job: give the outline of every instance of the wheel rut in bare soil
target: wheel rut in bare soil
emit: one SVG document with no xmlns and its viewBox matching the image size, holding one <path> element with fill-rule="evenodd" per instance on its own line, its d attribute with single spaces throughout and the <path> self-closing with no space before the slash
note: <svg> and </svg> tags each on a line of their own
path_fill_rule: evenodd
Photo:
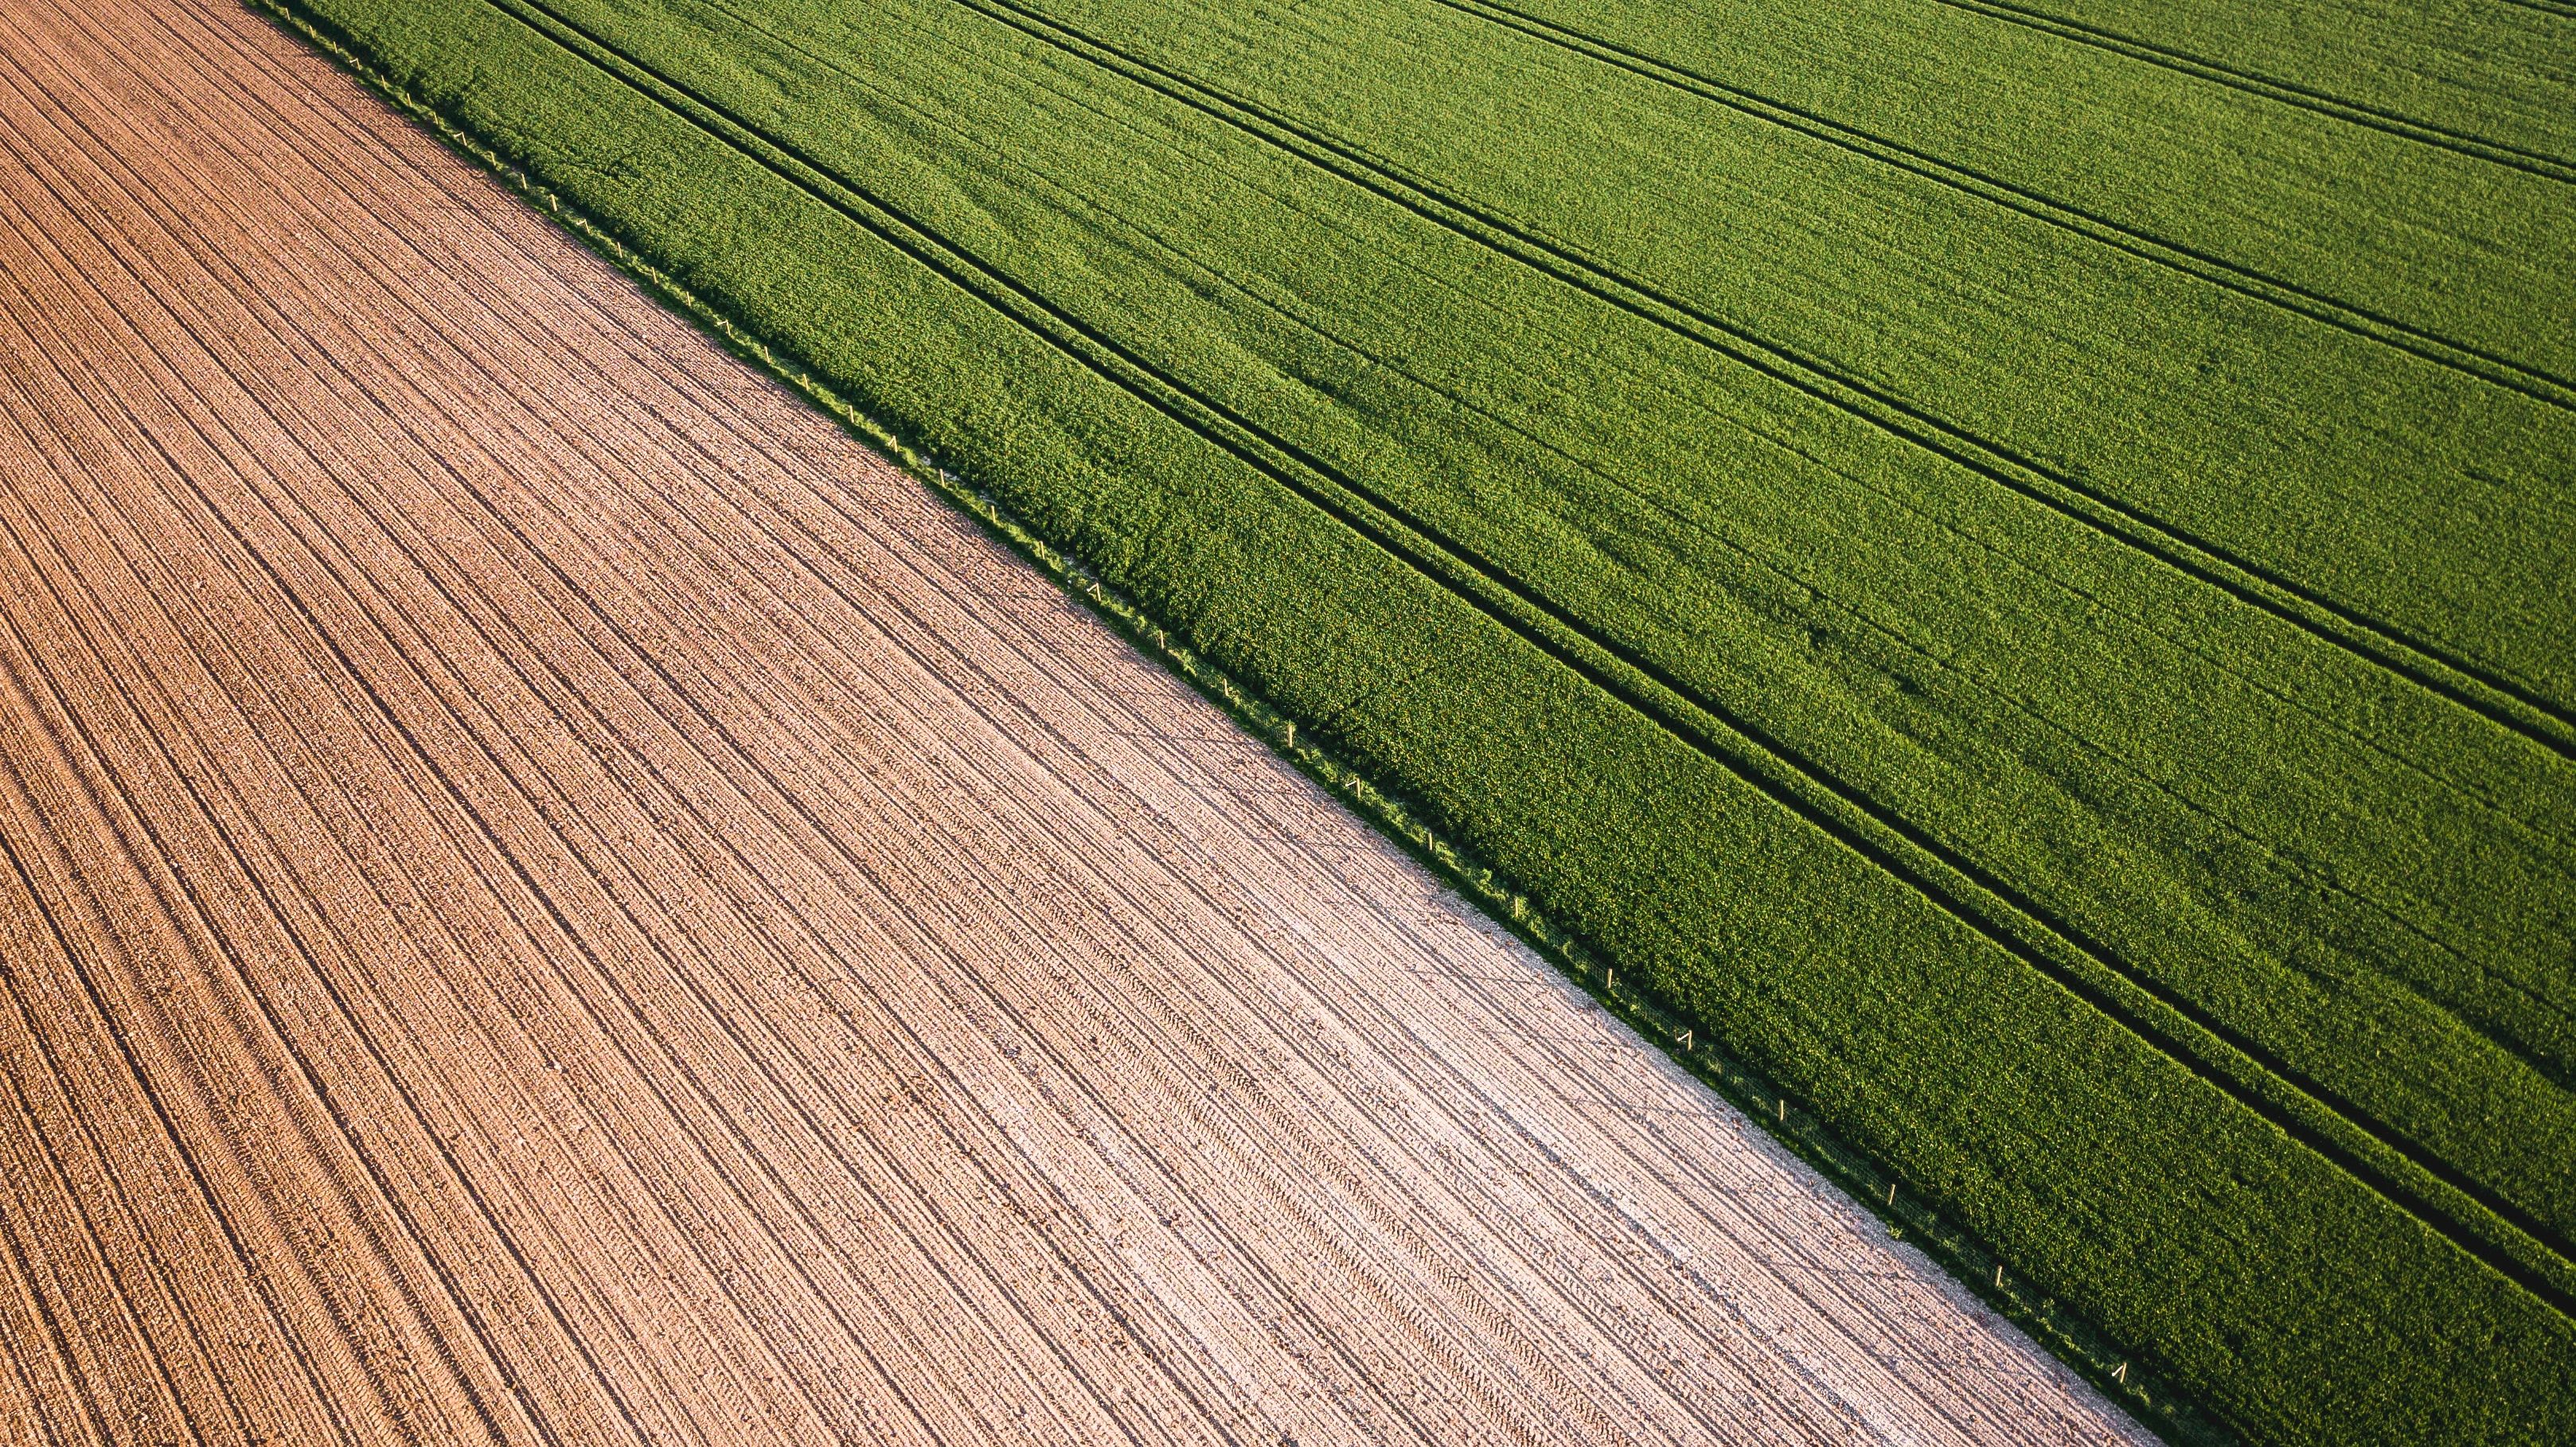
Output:
<svg viewBox="0 0 2576 1447">
<path fill-rule="evenodd" d="M 0 13 L 0 1032 L 0 1441 L 616 1441 L 2121 1440 L 2136 1428 L 1738 1116 L 1006 550 L 260 20 L 214 0 L 28 1 Z"/>
</svg>

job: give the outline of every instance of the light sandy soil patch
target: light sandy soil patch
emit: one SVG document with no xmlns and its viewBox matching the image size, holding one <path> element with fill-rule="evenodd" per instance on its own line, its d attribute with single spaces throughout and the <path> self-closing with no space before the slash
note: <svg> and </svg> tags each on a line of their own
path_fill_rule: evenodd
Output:
<svg viewBox="0 0 2576 1447">
<path fill-rule="evenodd" d="M 2085 1389 L 1286 767 L 953 514 L 257 19 L 211 0 L 21 0 L 0 9 L 0 1160 L 0 1428 L 8 1442 L 1501 1441 L 2105 1441 L 2134 1431 Z"/>
</svg>

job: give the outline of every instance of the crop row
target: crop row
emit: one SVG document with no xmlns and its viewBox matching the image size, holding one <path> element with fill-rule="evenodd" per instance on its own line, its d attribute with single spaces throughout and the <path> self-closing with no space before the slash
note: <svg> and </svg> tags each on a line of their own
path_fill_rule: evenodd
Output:
<svg viewBox="0 0 2576 1447">
<path fill-rule="evenodd" d="M 1584 255 L 1784 348 L 1899 394 L 1959 430 L 2089 485 L 2478 670 L 2576 716 L 2574 513 L 2553 479 L 2576 467 L 2576 412 L 2568 407 L 2391 359 L 2384 344 L 2344 335 L 1860 156 L 1442 7 L 1325 0 L 1272 20 L 1135 0 L 1051 0 L 1044 12 L 1286 115 L 1310 121 L 1447 190 L 1471 195 Z M 1811 68 L 1734 49 L 1698 56 L 1703 71 L 1764 76 L 1763 92 L 1826 114 L 1857 110 L 1861 128 L 2300 289 L 2561 380 L 2576 376 L 2576 280 L 2554 261 L 2576 229 L 2576 191 L 2298 112 L 2246 111 L 2164 72 L 2093 71 L 2069 64 L 2013 96 L 1935 89 L 1859 107 L 1842 96 L 1906 91 L 1906 75 L 1850 75 L 1820 98 Z M 2012 149 L 1956 119 L 2017 110 L 2026 132 L 2055 142 Z M 2528 573 L 2489 546 L 2496 521 L 2532 541 Z M 1885 38 L 1907 57 L 1943 54 L 1930 35 Z M 1618 16 L 1607 4 L 1587 17 L 1596 31 Z M 1434 66 L 1450 84 L 1409 83 Z"/>
<path fill-rule="evenodd" d="M 2283 5 L 2210 4 L 2169 5 L 2133 0 L 1929 0 L 1979 12 L 2079 43 L 2163 64 L 2353 120 L 2504 160 L 2531 163 L 2563 179 L 2576 169 L 2576 129 L 2571 129 L 2563 30 L 2544 16 L 2571 13 L 2559 0 L 2504 0 L 2498 4 L 2393 5 L 2380 0 L 2309 0 Z"/>
<path fill-rule="evenodd" d="M 1840 375 L 1641 281 L 1604 269 L 1573 248 L 1380 161 L 1364 148 L 1069 26 L 1044 10 L 1010 0 L 955 1 L 1254 135 L 1442 225 L 1490 245 L 1609 303 L 1691 337 L 1821 400 L 1851 411 L 2027 496 L 2108 532 L 2291 622 L 2344 643 L 2565 754 L 2576 757 L 2576 722 L 2507 682 L 2479 672 L 2420 640 L 2396 637 L 2332 602 L 2188 538 L 2083 483 L 1995 447 L 1851 376 Z M 2556 383 L 2272 281 L 2183 253 L 2153 237 L 2054 204 L 1811 117 L 1783 111 L 1754 97 L 1665 72 L 1652 73 L 1684 88 L 2014 210 L 2207 280 L 2572 409 L 2576 394 Z M 1441 0 L 1522 27 L 1517 14 L 1474 0 Z"/>
<path fill-rule="evenodd" d="M 1715 76 L 1678 66 L 1606 38 L 1550 22 L 1529 11 L 1487 0 L 1436 0 L 1445 5 L 1587 57 L 1964 192 L 2217 285 L 2353 331 L 2550 401 L 2568 404 L 2572 390 L 2558 380 L 2529 371 L 2493 354 L 2339 301 L 2300 285 L 2156 234 L 2140 226 L 2034 190 L 2011 179 L 1986 173 Z"/>
</svg>

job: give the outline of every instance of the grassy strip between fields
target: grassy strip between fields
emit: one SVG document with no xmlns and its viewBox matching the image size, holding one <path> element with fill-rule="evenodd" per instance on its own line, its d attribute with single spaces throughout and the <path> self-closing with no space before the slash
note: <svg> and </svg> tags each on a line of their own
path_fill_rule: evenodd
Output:
<svg viewBox="0 0 2576 1447">
<path fill-rule="evenodd" d="M 1180 404 L 1120 375 L 1113 340 L 1053 337 L 976 293 L 974 267 L 863 208 L 834 201 L 494 7 L 466 0 L 318 0 L 310 14 L 385 80 L 588 217 L 709 318 L 851 419 L 871 418 L 970 479 L 945 489 L 988 519 L 987 496 L 1028 523 L 1022 542 L 1044 560 L 1062 547 L 1138 611 L 1125 621 L 1178 663 L 1203 657 L 1253 690 L 1230 702 L 1277 743 L 1320 742 L 1547 905 L 1594 957 L 1675 1016 L 1742 1102 L 1787 1116 L 1781 1088 L 1812 1104 L 1795 1118 L 1851 1143 L 1857 1155 L 1810 1152 L 1866 1198 L 1887 1183 L 1991 1243 L 2025 1317 L 2048 1333 L 2056 1298 L 2264 1440 L 2557 1440 L 2576 1432 L 2568 1319 L 1927 898 L 1603 688 L 1557 652 L 1386 550 L 1365 515 L 1339 516 Z M 2140 1369 L 2058 1332 L 2051 1343 L 2117 1390 L 2137 1386 Z M 1952 1266 L 1982 1277 L 1965 1235 L 1934 1235 Z M 1301 760 L 1352 789 L 1319 752 Z"/>
<path fill-rule="evenodd" d="M 1819 738 L 1814 718 L 1784 721 L 1779 701 L 1802 683 L 1793 667 L 1753 688 L 1710 686 L 1700 664 L 1709 650 L 1689 639 L 1664 651 L 1624 631 L 1649 609 L 1682 612 L 1689 589 L 1664 587 L 1658 597 L 1601 597 L 1582 575 L 1598 570 L 1580 553 L 1570 560 L 1535 553 L 1525 538 L 1497 537 L 1491 528 L 1482 540 L 1486 572 L 1499 571 L 1545 584 L 1539 591 L 1561 598 L 1594 595 L 1578 622 L 1606 647 L 1626 647 L 1624 658 L 1740 736 L 1761 736 L 1757 746 L 1740 738 L 1734 752 L 1739 767 L 1783 767 L 1782 787 L 1827 813 L 1906 834 L 1910 826 L 1923 828 L 1922 845 L 1905 866 L 1919 880 L 1944 879 L 1940 886 L 1954 897 L 1973 892 L 1995 896 L 2003 914 L 2033 923 L 2039 937 L 2033 948 L 2082 957 L 2074 968 L 2097 979 L 2115 973 L 2127 978 L 2108 986 L 2115 993 L 2132 983 L 2194 1018 L 2198 1024 L 2167 1022 L 2162 1038 L 2170 1048 L 2197 1049 L 2210 1069 L 2232 1070 L 2221 1058 L 2233 1051 L 2266 1057 L 2252 1089 L 2267 1074 L 2296 1081 L 2298 1094 L 2332 1106 L 2321 1127 L 2329 1135 L 2346 1134 L 2339 1122 L 2367 1121 L 2369 1139 L 2345 1144 L 2366 1155 L 2390 1148 L 2517 1221 L 2515 1229 L 2548 1244 L 2539 1257 L 2564 1256 L 2563 1181 L 2552 1182 L 2553 1168 L 2523 1169 L 2562 1153 L 2534 1148 L 2535 1135 L 2576 1124 L 2564 1091 L 2511 1049 L 2429 1036 L 2420 1027 L 2437 1017 L 2401 996 L 2387 999 L 2387 1008 L 2367 1027 L 2351 1017 L 2354 988 L 2339 1003 L 2317 999 L 2279 960 L 2257 963 L 2243 958 L 2242 936 L 2281 926 L 2331 938 L 2337 927 L 2323 919 L 2300 919 L 2304 911 L 2284 909 L 2277 891 L 2249 887 L 2231 904 L 2208 896 L 2197 903 L 2241 911 L 2247 899 L 2261 900 L 2251 918 L 2239 915 L 2235 939 L 2184 929 L 2180 909 L 2132 900 L 2111 911 L 2112 929 L 2105 931 L 2082 923 L 2085 902 L 2048 887 L 2038 876 L 2049 867 L 2015 843 L 2003 843 L 1992 821 L 2019 811 L 2024 831 L 2067 834 L 2084 828 L 2083 818 L 2103 812 L 2099 796 L 2061 801 L 2068 812 L 2048 821 L 2037 804 L 2039 789 L 2023 788 L 2018 799 L 2002 808 L 1979 798 L 1989 784 L 1970 775 L 1940 778 L 1936 787 L 1915 787 L 1912 799 L 1886 795 L 1864 787 L 1874 769 L 1869 758 L 1837 753 L 1833 741 Z M 2456 988 L 2521 953 L 2544 971 L 2562 932 L 2537 928 L 2521 945 L 2491 936 L 2464 948 L 2457 935 L 2464 919 L 2494 924 L 2527 900 L 2545 912 L 2565 890 L 2548 883 L 2549 873 L 2564 873 L 2563 860 L 2533 857 L 2541 878 L 2530 887 L 2507 887 L 2491 821 L 2458 816 L 2435 822 L 2399 801 L 2414 785 L 2383 772 L 2363 786 L 2375 811 L 2383 817 L 2361 824 L 2349 814 L 2312 826 L 2295 818 L 2309 803 L 2355 792 L 2350 763 L 2334 761 L 2341 745 L 2318 738 L 2311 718 L 2287 719 L 2271 743 L 2225 739 L 2213 719 L 2231 717 L 2234 726 L 2266 706 L 2247 700 L 2247 706 L 2217 709 L 2206 685 L 2177 676 L 2168 662 L 2136 655 L 2109 688 L 2121 697 L 2116 709 L 2102 707 L 2103 697 L 2059 707 L 2049 723 L 2093 731 L 2103 753 L 2164 755 L 2160 772 L 2169 780 L 2179 771 L 2203 779 L 2201 807 L 2224 809 L 2230 795 L 2247 795 L 2253 774 L 2264 767 L 2301 776 L 2276 792 L 2290 800 L 2306 801 L 2252 812 L 2241 826 L 2265 841 L 2266 848 L 2331 858 L 2343 892 L 2364 876 L 2387 871 L 2393 863 L 2400 867 L 2403 882 L 2389 877 L 2389 888 L 2368 890 L 2370 908 L 2385 909 L 2402 893 L 2449 893 L 2435 882 L 2437 874 L 2456 868 L 2456 898 L 2472 903 L 2446 920 L 2422 916 L 2421 932 L 2453 957 L 2446 965 L 2425 960 L 2391 970 L 2408 978 L 2408 988 L 2490 1022 L 2525 1049 L 2557 1030 L 2538 1001 L 2493 994 L 2488 1009 L 2468 1001 Z M 1266 115 L 1244 119 L 1240 103 L 1198 86 L 1168 67 L 1153 67 L 1139 86 L 1237 124 L 1325 172 L 1404 202 L 1570 286 L 1649 317 L 1632 286 L 1564 259 L 1545 239 L 1504 223 L 1486 225 L 1459 210 L 1473 205 L 1411 189 L 1402 177 L 1293 120 Z M 1939 646 L 1936 641 L 1982 630 L 1998 639 L 2007 632 L 1990 619 L 1944 614 L 1929 602 L 1939 585 L 1896 584 L 1892 553 L 1912 554 L 1919 576 L 1934 579 L 1956 571 L 1935 564 L 1933 541 L 1909 518 L 1871 546 L 1853 549 L 1848 538 L 1826 540 L 1812 535 L 1779 549 L 1772 567 L 1787 571 L 1806 563 L 1804 580 L 1822 592 L 1865 593 L 1878 583 L 1875 605 L 1879 619 L 1904 618 L 1918 629 L 1917 657 Z M 1990 769 L 1997 761 L 2029 750 L 2031 715 L 2042 711 L 2039 699 L 2076 676 L 2066 665 L 2070 634 L 2061 630 L 2054 639 L 2027 635 L 1986 673 L 1984 685 L 2020 704 L 2020 717 L 1991 718 L 1989 741 L 1961 762 Z M 1732 478 L 1731 523 L 1747 520 L 1751 481 L 1761 473 L 1741 452 L 1716 466 L 1651 446 L 1685 435 L 1702 419 L 1678 412 L 1661 425 L 1639 422 L 1620 452 L 1600 454 L 1630 463 L 1627 479 L 1633 486 L 1653 486 L 1655 479 L 1704 475 Z M 2085 864 L 2098 887 L 2106 876 L 2146 877 L 2135 851 L 2150 841 L 2185 833 L 2167 807 L 2163 819 L 2149 817 L 2156 804 L 2123 815 L 2111 836 L 2088 843 Z M 1503 511 L 1489 483 L 1471 510 L 1457 511 L 1437 490 L 1385 504 L 1407 514 L 1418 529 L 1426 518 L 1455 540 Z M 1315 326 L 1350 330 L 1358 320 L 1321 300 L 1336 269 L 1358 269 L 1363 257 L 1332 257 L 1286 286 Z M 2457 779 L 2480 773 L 2478 757 L 2493 758 L 2494 738 L 2440 741 L 2428 735 L 2403 740 L 2412 762 L 2441 759 Z M 2203 990 L 2173 989 L 2172 961 L 2237 959 L 2236 998 L 2223 1003 Z M 1482 334 L 1471 319 L 1461 319 L 1449 356 L 1435 354 L 1443 349 L 1428 344 L 1411 349 L 1433 364 L 1428 369 L 1455 377 L 1466 371 L 1457 353 L 1508 355 L 1508 344 Z M 1653 391 L 1659 379 L 1644 369 L 1609 391 L 1580 398 L 1580 414 L 1591 419 L 1634 408 L 1633 394 Z M 1066 54 L 1095 58 L 1090 41 L 1065 42 L 1066 32 L 1027 6 L 1012 3 L 1008 28 L 1061 45 Z M 2448 1077 L 2433 1089 L 2398 1101 L 2385 1094 L 2391 1079 L 2361 1063 L 2393 1054 L 2419 1080 Z M 1588 504 L 1596 519 L 1615 519 L 1603 532 L 1633 544 L 1653 535 L 1651 520 L 1619 516 L 1615 499 Z M 1724 638 L 1729 662 L 1741 668 L 1759 631 L 1740 614 L 1708 632 Z M 1818 510 L 1826 493 L 1814 477 L 1789 479 L 1782 488 L 1783 511 L 1791 515 Z M 1252 54 L 1257 38 L 1224 36 L 1224 16 L 1205 14 L 1203 51 Z M 2409 826 L 2457 841 L 2428 853 L 2382 832 L 2402 812 L 2414 814 Z M 2214 849 L 2205 837 L 2176 840 L 2161 867 L 2179 873 L 2207 860 Z M 1354 459 L 1343 478 L 1369 475 L 1368 489 L 1383 500 L 1388 494 L 1378 483 L 1402 462 L 1383 457 Z M 2201 570 L 2179 567 L 2149 574 L 2149 582 L 2173 585 L 2176 571 L 2212 582 L 2213 590 L 2261 609 L 2260 601 Z M 1545 478 L 1549 459 L 1534 449 L 1496 460 L 1489 469 Z M 2106 591 L 2096 579 L 2088 598 L 2096 616 L 2084 625 L 2091 636 L 2075 646 L 2095 648 L 2109 642 L 2114 629 L 2100 620 Z M 1570 432 L 1560 424 L 1572 404 L 1517 419 L 1523 431 L 1535 434 Z M 1392 288 L 1380 288 L 1366 304 L 1401 317 L 1429 315 L 1409 297 L 1398 302 Z M 1981 478 L 2021 492 L 2011 479 L 1980 471 L 1969 458 L 1942 480 L 1975 486 Z M 1510 298 L 1512 316 L 1526 322 L 1547 312 L 1547 298 L 1516 291 Z M 933 6 L 928 22 L 908 25 L 901 17 L 884 17 L 873 33 L 908 34 L 933 27 L 947 7 Z M 946 96 L 931 96 L 928 104 L 944 121 L 964 125 L 972 98 L 942 104 Z M 2115 742 L 2100 729 L 2108 715 L 2155 722 Z M 1578 338 L 1597 352 L 1609 352 L 1601 326 L 1569 326 L 1568 346 Z M 2407 1039 L 2396 1051 L 2356 1046 L 2352 1037 L 2377 1032 L 2382 1040 Z M 2182 1044 L 2196 1029 L 2231 1038 L 2212 1050 Z M 1930 784 L 1933 777 L 1920 754 L 1906 761 L 1909 783 Z M 2196 695 L 2197 721 L 2172 718 L 2174 698 Z M 874 43 L 871 60 L 892 73 L 898 46 Z M 1105 202 L 1112 184 L 1098 178 L 1079 190 L 1095 206 Z M 1323 68 L 1301 53 L 1282 70 L 1310 78 Z M 1429 428 L 1418 428 L 1406 440 L 1424 453 L 1442 440 Z M 1950 695 L 1939 708 L 1958 724 L 1974 706 Z M 1381 247 L 1387 254 L 1417 255 L 1401 234 L 1390 232 Z M 2215 650 L 2223 658 L 2228 647 L 2250 656 L 2278 650 L 2254 640 Z M 1810 611 L 1823 630 L 1849 621 L 1829 608 Z M 2141 553 L 2172 562 L 2170 554 L 2133 535 L 2124 535 Z M 2448 810 L 2457 801 L 2438 789 L 2423 799 L 2431 810 Z M 1330 253 L 1329 243 L 1305 238 L 1297 250 L 1307 256 Z M 1810 396 L 1848 403 L 1848 393 L 1817 385 Z M 1369 55 L 1401 54 L 1404 47 L 1372 43 L 1358 47 Z M 1316 452 L 1331 452 L 1333 443 L 1319 431 L 1306 431 Z M 956 0 L 980 14 L 995 13 L 990 0 Z M 2204 624 L 2196 640 L 2205 646 L 2220 637 L 2220 628 Z M 2070 610 L 2047 610 L 2045 628 L 2062 625 Z M 2553 793 L 2546 776 L 2534 793 L 2505 789 L 2526 799 Z M 1906 433 L 1928 452 L 1948 454 L 1920 433 Z M 723 13 L 748 15 L 758 3 L 725 4 Z M 1105 67 L 1133 77 L 1141 67 L 1114 60 Z M 1787 368 L 1774 369 L 1775 380 L 1813 381 Z M 1320 107 L 1345 117 L 1362 113 L 1358 105 Z M 1708 342 L 1713 352 L 1735 355 L 1724 336 Z M 1113 306 L 1099 314 L 1112 331 L 1121 323 Z M 1826 708 L 1849 704 L 1831 693 L 1840 683 L 1828 682 Z M 2487 1177 L 2482 1183 L 2451 1174 L 2448 1168 L 2469 1164 L 2468 1177 Z M 1681 218 L 1667 218 L 1663 229 L 1678 232 L 1690 229 Z M 2118 871 L 2107 867 L 2110 860 L 2130 851 L 2132 860 Z M 1246 396 L 1215 378 L 1211 392 Z M 2295 1115 L 2314 1115 L 2295 1099 L 2285 1102 Z M 2576 1137 L 2566 1137 L 2564 1155 L 2576 1157 Z M 1543 522 L 1546 501 L 1536 499 L 1531 511 Z M 1454 137 L 1466 129 L 1446 124 L 1437 131 Z M 2070 942 L 2090 931 L 2097 936 L 2079 948 Z M 1989 910 L 1988 925 L 2013 932 Z M 1828 570 L 1813 565 L 1827 557 L 1842 565 Z M 1640 181 L 1640 193 L 1670 190 Z M 1962 653 L 1952 652 L 1948 665 L 1957 672 Z M 1674 328 L 1693 340 L 1705 339 L 1687 327 Z M 1073 288 L 1060 285 L 1050 295 L 1065 298 Z M 1905 854 L 1904 840 L 1889 846 L 1893 853 Z M 2373 747 L 2388 749 L 2392 740 L 2373 740 Z M 2152 927 L 2142 940 L 2132 926 Z M 2315 1008 L 2295 1006 L 2303 994 Z M 1375 139 L 1383 149 L 1389 142 L 1382 131 Z M 2266 1026 L 2246 1027 L 2268 1014 Z"/>
<path fill-rule="evenodd" d="M 1888 1225 L 1892 1238 L 1911 1242 L 2006 1319 L 2013 1321 L 2169 1442 L 2219 1445 L 2236 1435 L 2083 1319 L 2011 1275 L 1989 1245 L 1904 1188 L 1896 1177 L 1834 1133 L 1818 1114 L 1633 985 L 1505 881 L 1208 659 L 1186 645 L 1087 567 L 1032 532 L 994 499 L 915 449 L 808 369 L 784 357 L 631 249 L 589 215 L 454 125 L 317 26 L 315 18 L 281 0 L 249 0 L 252 5 L 331 58 L 454 150 L 498 176 L 583 244 L 631 276 L 725 347 L 789 386 L 1033 564 L 1087 607 L 1586 988 L 1591 996 L 1681 1063 Z"/>
<path fill-rule="evenodd" d="M 1617 295 L 1353 178 L 1186 114 L 1176 136 L 1147 129 L 1166 94 L 1076 62 L 1032 67 L 974 10 L 885 0 L 826 11 L 684 0 L 502 0 L 503 7 L 632 80 L 1145 401 L 1426 573 L 1819 827 L 2454 1233 L 2566 1299 L 2576 1137 L 2562 969 L 2576 801 L 2549 756 L 2460 712 L 2356 729 L 2366 715 L 2433 701 L 2317 637 L 2287 649 L 2237 593 L 2142 547 L 2103 558 L 2067 516 L 2010 515 L 2031 497 L 1817 381 L 1697 332 L 1658 337 Z M 2016 533 L 2010 551 L 1926 521 L 1936 509 Z M 685 91 L 635 68 L 636 48 L 684 59 Z M 576 10 L 621 36 L 617 52 L 565 17 Z M 1478 266 L 1478 244 L 1493 244 L 1527 270 Z M 1481 53 L 1465 41 L 1433 50 L 1463 64 Z M 1939 279 L 1905 271 L 1882 294 Z M 865 48 L 867 76 L 834 57 Z"/>
</svg>

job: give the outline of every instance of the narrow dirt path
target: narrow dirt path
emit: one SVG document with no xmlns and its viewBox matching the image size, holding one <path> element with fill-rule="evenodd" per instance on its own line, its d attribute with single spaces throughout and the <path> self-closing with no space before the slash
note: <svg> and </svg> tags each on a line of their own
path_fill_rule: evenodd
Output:
<svg viewBox="0 0 2576 1447">
<path fill-rule="evenodd" d="M 217 0 L 23 0 L 0 11 L 0 1278 L 0 1442 L 1501 1441 L 2107 1441 L 2133 1431 L 2082 1387 L 1265 751 L 951 513 L 262 22 Z"/>
</svg>

